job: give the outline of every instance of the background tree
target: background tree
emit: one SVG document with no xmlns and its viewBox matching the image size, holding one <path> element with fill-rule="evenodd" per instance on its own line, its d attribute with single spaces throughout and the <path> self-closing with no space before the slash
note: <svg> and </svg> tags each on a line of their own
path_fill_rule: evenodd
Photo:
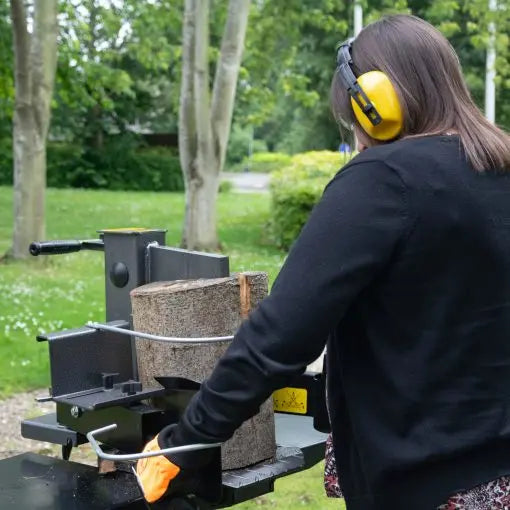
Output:
<svg viewBox="0 0 510 510">
<path fill-rule="evenodd" d="M 181 75 L 187 73 L 189 107 L 186 111 L 188 142 L 180 144 L 182 167 L 188 178 L 188 205 L 185 230 L 192 246 L 195 242 L 190 225 L 211 233 L 204 246 L 217 244 L 213 212 L 217 189 L 218 171 L 226 158 L 228 168 L 235 166 L 251 151 L 278 151 L 292 154 L 312 149 L 336 149 L 343 138 L 349 142 L 349 133 L 340 133 L 330 113 L 329 88 L 335 65 L 335 45 L 350 35 L 353 3 L 336 0 L 288 0 L 281 2 L 258 0 L 249 4 L 250 22 L 246 29 L 243 55 L 237 75 L 237 90 L 231 79 L 229 89 L 237 96 L 227 94 L 229 106 L 220 117 L 215 86 L 223 53 L 222 46 L 232 12 L 228 2 L 195 0 L 186 4 L 210 9 L 208 16 L 199 19 L 209 32 L 200 31 L 205 65 L 196 66 L 182 54 L 187 51 L 194 60 L 197 48 L 183 45 L 184 0 L 70 0 L 59 3 L 58 63 L 47 154 L 48 185 L 58 187 L 107 187 L 111 189 L 143 189 L 181 191 L 183 186 L 177 144 Z M 366 24 L 387 12 L 412 12 L 433 23 L 447 36 L 459 54 L 470 90 L 478 104 L 483 108 L 487 25 L 494 18 L 497 26 L 497 123 L 510 130 L 510 76 L 509 55 L 510 10 L 507 2 L 499 1 L 497 13 L 489 13 L 487 0 L 362 0 Z M 12 184 L 12 121 L 14 105 L 12 26 L 8 4 L 0 2 L 0 50 L 5 49 L 0 69 L 0 185 Z M 39 4 L 47 6 L 47 1 L 26 0 L 30 28 Z M 147 146 L 161 133 L 171 135 L 166 147 Z M 36 34 L 29 29 L 24 36 L 30 47 Z M 232 116 L 231 136 L 218 136 L 230 122 Z M 191 17 L 191 26 L 198 34 L 196 17 Z M 245 1 L 236 3 L 246 16 Z M 207 100 L 198 102 L 198 88 Z M 199 159 L 198 132 L 203 143 Z M 188 42 L 194 45 L 196 40 L 194 31 Z M 228 137 L 227 156 L 222 155 Z"/>
<path fill-rule="evenodd" d="M 56 138 L 70 140 L 76 144 L 100 151 L 111 135 L 123 135 L 130 131 L 157 130 L 168 132 L 177 130 L 178 86 L 180 65 L 181 1 L 155 0 L 151 2 L 142 2 L 135 0 L 71 0 L 61 3 L 61 36 L 57 75 L 56 94 L 57 105 L 52 133 Z"/>
<path fill-rule="evenodd" d="M 351 26 L 353 2 L 333 2 L 329 0 L 290 0 L 286 2 L 257 2 L 253 7 L 247 35 L 245 56 L 241 73 L 239 97 L 235 112 L 234 133 L 238 131 L 240 126 L 249 126 L 253 129 L 255 138 L 264 140 L 269 150 L 290 153 L 319 149 L 336 149 L 341 141 L 351 141 L 351 135 L 336 124 L 330 112 L 329 91 L 336 60 L 335 46 L 353 34 Z M 404 12 L 408 11 L 406 1 L 372 0 L 365 13 L 378 17 L 384 12 Z"/>
<path fill-rule="evenodd" d="M 12 133 L 12 125 L 11 121 L 12 117 L 14 92 L 13 73 L 13 57 L 12 30 L 10 24 L 10 15 L 9 4 L 6 2 L 0 2 L 0 55 L 2 55 L 0 62 L 0 141 L 9 137 Z M 12 147 L 10 143 L 9 150 L 12 151 Z"/>
<path fill-rule="evenodd" d="M 289 2 L 257 2 L 253 6 L 246 39 L 246 48 L 241 70 L 238 97 L 234 117 L 232 144 L 243 143 L 245 156 L 248 151 L 248 142 L 237 133 L 253 130 L 255 139 L 263 141 L 270 150 L 293 153 L 320 148 L 336 149 L 343 136 L 348 141 L 348 133 L 340 133 L 331 116 L 329 104 L 329 87 L 335 64 L 335 45 L 352 34 L 352 14 L 353 2 L 332 2 L 324 0 Z M 510 30 L 508 2 L 498 2 L 498 12 L 490 14 L 487 0 L 363 0 L 365 24 L 375 20 L 384 14 L 398 12 L 414 13 L 437 26 L 449 39 L 458 53 L 471 91 L 478 105 L 483 108 L 485 64 L 488 19 L 497 18 L 498 59 L 496 64 L 497 78 L 497 123 L 510 130 L 509 34 Z M 233 145 L 232 154 L 238 155 L 241 151 Z"/>
<path fill-rule="evenodd" d="M 186 186 L 186 204 L 183 234 L 183 244 L 186 248 L 199 249 L 215 249 L 219 246 L 216 225 L 216 200 L 219 184 L 220 173 L 224 164 L 234 104 L 235 95 L 251 0 L 230 0 L 212 92 L 212 98 L 209 86 L 209 0 L 186 0 L 183 25 L 182 74 L 179 119 L 179 140 L 180 158 Z"/>
<path fill-rule="evenodd" d="M 510 7 L 508 2 L 499 1 L 495 12 L 490 12 L 488 0 L 409 0 L 409 6 L 412 12 L 434 24 L 450 41 L 459 55 L 465 76 L 472 95 L 480 108 L 484 109 L 485 70 L 486 54 L 489 37 L 488 28 L 492 20 L 496 26 L 496 48 L 497 52 L 496 73 L 496 122 L 508 130 L 510 126 L 510 37 Z"/>
<path fill-rule="evenodd" d="M 32 33 L 29 32 L 27 14 L 23 0 L 11 0 L 11 12 L 13 33 L 15 64 L 15 99 L 13 133 L 14 163 L 14 227 L 12 253 L 14 258 L 28 258 L 28 246 L 31 241 L 45 237 L 44 201 L 46 182 L 46 142 L 50 120 L 50 107 L 53 91 L 56 63 L 57 45 L 57 0 L 36 0 L 34 4 Z"/>
</svg>

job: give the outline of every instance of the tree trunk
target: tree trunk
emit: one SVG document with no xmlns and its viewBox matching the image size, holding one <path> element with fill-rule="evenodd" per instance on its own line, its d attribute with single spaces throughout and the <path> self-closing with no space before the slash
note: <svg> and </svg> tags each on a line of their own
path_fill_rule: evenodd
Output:
<svg viewBox="0 0 510 510">
<path fill-rule="evenodd" d="M 211 111 L 211 120 L 219 173 L 223 168 L 230 131 L 238 77 L 244 45 L 250 5 L 250 0 L 231 0 L 229 4 L 229 11 L 222 40 L 220 56 L 215 75 Z"/>
<path fill-rule="evenodd" d="M 219 177 L 212 175 L 204 175 L 199 179 L 194 179 L 189 182 L 187 186 L 186 200 L 185 229 L 183 239 L 183 245 L 194 249 L 207 250 L 216 250 L 218 247 L 218 240 L 216 228 L 216 202 L 219 183 Z"/>
<path fill-rule="evenodd" d="M 45 238 L 45 209 L 44 196 L 46 184 L 46 141 L 50 120 L 50 106 L 53 90 L 56 65 L 57 31 L 57 0 L 37 0 L 34 5 L 34 27 L 32 36 L 28 33 L 26 13 L 23 0 L 11 0 L 11 11 L 14 40 L 15 66 L 15 105 L 13 129 L 14 175 L 14 225 L 12 254 L 14 258 L 25 258 L 29 256 L 28 247 L 33 240 Z"/>
<path fill-rule="evenodd" d="M 216 202 L 220 179 L 220 173 L 223 167 L 230 128 L 237 80 L 245 36 L 250 4 L 250 0 L 231 0 L 221 46 L 221 52 L 214 82 L 212 104 L 210 100 L 208 51 L 209 41 L 208 19 L 209 15 L 209 0 L 186 0 L 183 27 L 183 57 L 179 125 L 179 144 L 181 165 L 185 179 L 186 203 L 182 245 L 189 249 L 214 250 L 219 247 L 216 225 Z"/>
<path fill-rule="evenodd" d="M 45 202 L 44 197 L 46 181 L 46 155 L 45 144 L 38 135 L 31 115 L 27 112 L 20 112 L 16 109 L 14 115 L 14 138 L 13 142 L 14 148 L 14 227 L 12 256 L 17 259 L 29 257 L 28 247 L 32 241 L 45 238 L 45 225 L 44 216 Z"/>
<path fill-rule="evenodd" d="M 247 314 L 267 295 L 267 275 L 263 273 L 243 273 L 239 275 L 225 278 L 152 283 L 135 289 L 131 292 L 134 330 L 167 336 L 188 337 L 223 336 L 234 334 Z M 184 377 L 200 383 L 209 376 L 216 363 L 228 347 L 230 341 L 208 344 L 189 344 L 149 341 L 137 338 L 137 355 L 140 380 L 145 387 L 158 386 L 153 377 L 158 376 Z M 272 399 L 262 405 L 259 414 L 245 422 L 236 432 L 232 439 L 222 446 L 222 469 L 236 469 L 272 458 L 275 453 L 274 420 Z"/>
</svg>

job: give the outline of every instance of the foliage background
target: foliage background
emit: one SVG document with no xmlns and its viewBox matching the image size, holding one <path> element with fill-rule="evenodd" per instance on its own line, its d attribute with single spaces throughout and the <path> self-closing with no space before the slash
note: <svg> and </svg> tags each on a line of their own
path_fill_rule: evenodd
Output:
<svg viewBox="0 0 510 510">
<path fill-rule="evenodd" d="M 271 177 L 271 228 L 273 240 L 278 247 L 288 250 L 299 234 L 314 206 L 319 200 L 327 183 L 335 176 L 341 167 L 347 163 L 354 154 L 340 154 L 335 151 L 310 151 L 293 156 L 288 165 L 273 173 Z"/>
<path fill-rule="evenodd" d="M 181 31 L 183 0 L 72 0 L 60 3 L 60 28 L 58 66 L 50 140 L 59 144 L 60 154 L 69 153 L 68 165 L 60 162 L 55 168 L 50 160 L 51 185 L 119 187 L 124 182 L 127 189 L 137 189 L 128 172 L 117 172 L 109 163 L 110 152 L 127 153 L 124 166 L 133 167 L 143 160 L 137 173 L 142 183 L 139 189 L 154 185 L 154 189 L 179 189 L 177 181 L 171 176 L 172 184 L 164 182 L 162 163 L 156 163 L 157 154 L 172 157 L 157 151 L 144 158 L 136 150 L 146 145 L 145 135 L 157 133 L 176 134 L 181 66 Z M 335 64 L 335 44 L 350 36 L 353 3 L 340 0 L 288 0 L 281 2 L 259 0 L 252 3 L 227 160 L 228 166 L 237 166 L 253 152 L 274 151 L 291 154 L 312 150 L 335 150 L 343 140 L 351 142 L 349 133 L 339 131 L 329 112 L 329 87 Z M 489 13 L 487 0 L 362 0 L 366 23 L 388 12 L 411 12 L 435 24 L 449 39 L 459 54 L 471 92 L 479 105 L 483 106 L 487 27 L 490 20 L 497 22 L 497 122 L 510 130 L 510 75 L 509 52 L 510 8 L 507 2 L 499 2 L 499 12 Z M 12 41 L 8 3 L 3 1 L 0 5 L 0 138 L 0 179 L 3 184 L 11 181 L 12 165 L 6 150 L 10 143 L 13 96 Z M 210 65 L 215 66 L 228 1 L 217 0 L 212 3 Z M 174 162 L 169 162 L 168 171 L 173 175 Z M 109 178 L 108 171 L 118 174 Z"/>
</svg>

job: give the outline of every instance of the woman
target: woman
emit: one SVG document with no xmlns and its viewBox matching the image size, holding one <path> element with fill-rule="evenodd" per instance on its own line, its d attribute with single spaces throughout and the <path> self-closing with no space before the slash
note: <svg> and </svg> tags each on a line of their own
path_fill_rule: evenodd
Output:
<svg viewBox="0 0 510 510">
<path fill-rule="evenodd" d="M 178 425 L 163 430 L 147 449 L 192 443 L 226 441 L 241 423 L 254 414 L 275 388 L 283 387 L 328 345 L 328 401 L 338 473 L 348 510 L 420 510 L 464 508 L 490 509 L 510 507 L 510 324 L 510 137 L 484 119 L 468 94 L 456 54 L 445 38 L 430 25 L 410 15 L 390 16 L 366 27 L 354 42 L 341 45 L 332 90 L 335 115 L 354 125 L 361 152 L 330 182 L 284 264 L 270 295 L 242 325 L 228 350 L 189 407 Z M 163 495 L 170 480 L 192 464 L 183 457 L 169 459 L 159 456 L 140 464 L 137 470 L 146 495 L 152 502 Z M 480 493 L 485 500 L 473 507 L 464 501 L 476 500 Z"/>
</svg>

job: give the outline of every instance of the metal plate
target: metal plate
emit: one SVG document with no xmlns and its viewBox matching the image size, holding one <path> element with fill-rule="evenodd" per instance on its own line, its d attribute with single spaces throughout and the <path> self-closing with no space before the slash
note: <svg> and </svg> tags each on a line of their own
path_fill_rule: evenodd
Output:
<svg viewBox="0 0 510 510">
<path fill-rule="evenodd" d="M 119 426 L 113 431 L 101 437 L 101 441 L 108 446 L 127 452 L 138 451 L 165 426 L 178 420 L 178 416 L 175 411 L 162 411 L 143 404 L 136 404 L 129 406 L 116 406 L 90 411 L 85 411 L 79 415 L 73 416 L 71 405 L 59 403 L 57 407 L 57 421 L 84 435 L 93 430 L 115 423 Z"/>
<path fill-rule="evenodd" d="M 50 413 L 34 418 L 21 421 L 21 434 L 24 438 L 51 443 L 63 445 L 70 443 L 75 446 L 88 442 L 85 436 L 58 423 L 56 419 L 56 413 Z"/>
<path fill-rule="evenodd" d="M 325 444 L 328 434 L 315 430 L 313 425 L 314 421 L 313 417 L 296 415 L 279 414 L 275 414 L 275 420 L 276 442 L 278 446 L 289 448 L 299 448 L 304 456 L 304 469 L 311 467 L 320 461 L 324 459 L 325 448 Z"/>
<path fill-rule="evenodd" d="M 148 508 L 142 501 L 140 491 L 133 476 L 119 471 L 112 476 L 101 476 L 95 467 L 29 453 L 0 461 L 0 509 L 5 510 L 104 510 L 118 508 L 129 510 L 139 510 Z"/>
<path fill-rule="evenodd" d="M 148 249 L 148 282 L 165 281 L 204 278 L 220 278 L 229 276 L 229 257 L 217 254 L 197 252 L 164 246 L 150 246 Z"/>
<path fill-rule="evenodd" d="M 146 283 L 146 247 L 149 242 L 165 243 L 165 230 L 150 230 L 128 231 L 103 231 L 102 235 L 104 240 L 105 250 L 105 277 L 106 321 L 121 320 L 131 321 L 131 312 L 130 291 L 135 288 Z M 128 269 L 128 279 L 124 286 L 117 287 L 111 277 L 111 271 L 117 263 L 121 263 Z"/>
<path fill-rule="evenodd" d="M 223 498 L 221 504 L 216 508 L 225 508 L 273 491 L 275 480 L 293 473 L 307 469 L 324 459 L 326 434 L 316 431 L 313 427 L 313 418 L 307 416 L 276 414 L 275 419 L 276 442 L 278 446 L 275 461 L 270 463 L 261 463 L 254 466 L 242 469 L 223 472 Z"/>
<path fill-rule="evenodd" d="M 82 409 L 87 410 L 102 409 L 120 405 L 126 405 L 154 397 L 163 395 L 166 391 L 162 388 L 151 388 L 137 392 L 131 395 L 122 392 L 121 388 L 118 387 L 111 390 L 105 390 L 101 388 L 86 393 L 72 394 L 64 396 L 56 397 L 53 400 L 58 403 L 63 403 L 77 406 Z"/>
<path fill-rule="evenodd" d="M 225 508 L 254 498 L 274 491 L 274 481 L 281 477 L 306 469 L 305 466 L 304 456 L 299 449 L 292 449 L 279 447 L 276 454 L 276 458 L 274 462 L 261 463 L 251 467 L 238 470 L 227 471 L 223 473 L 223 492 L 222 503 L 216 508 Z"/>
<path fill-rule="evenodd" d="M 133 357 L 130 338 L 120 334 L 87 328 L 81 328 L 75 330 L 71 330 L 48 334 L 40 338 L 47 340 L 49 344 L 52 396 L 57 397 L 93 389 L 102 386 L 102 373 L 118 373 L 117 381 L 126 381 L 134 379 L 134 370 L 136 362 Z M 111 324 L 120 327 L 128 326 L 126 321 L 118 321 Z"/>
</svg>

